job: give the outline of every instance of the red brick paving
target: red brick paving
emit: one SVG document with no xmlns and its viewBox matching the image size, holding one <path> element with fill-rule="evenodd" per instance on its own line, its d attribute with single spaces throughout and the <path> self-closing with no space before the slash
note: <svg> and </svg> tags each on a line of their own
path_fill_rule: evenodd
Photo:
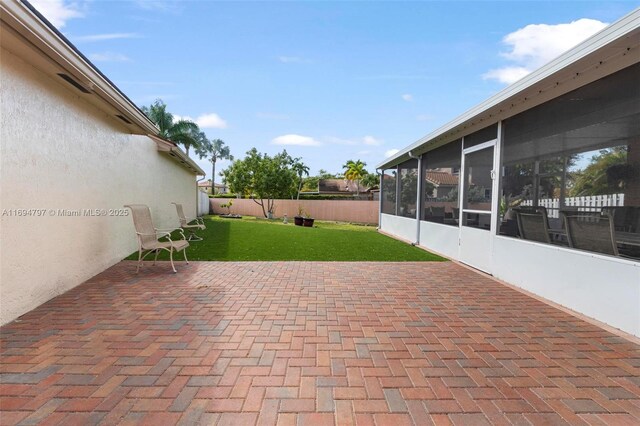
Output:
<svg viewBox="0 0 640 426">
<path fill-rule="evenodd" d="M 167 265 L 145 267 L 137 276 L 132 264 L 125 261 L 1 328 L 0 424 L 219 424 L 223 425 L 326 424 L 422 425 L 541 424 L 640 424 L 640 348 L 633 343 L 453 263 L 312 263 L 298 262 L 194 263 L 171 275 Z"/>
</svg>

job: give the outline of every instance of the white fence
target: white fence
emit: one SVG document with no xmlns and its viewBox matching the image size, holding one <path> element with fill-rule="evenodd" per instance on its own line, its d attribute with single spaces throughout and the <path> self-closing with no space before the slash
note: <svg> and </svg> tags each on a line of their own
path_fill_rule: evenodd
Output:
<svg viewBox="0 0 640 426">
<path fill-rule="evenodd" d="M 561 208 L 577 208 L 578 211 L 600 211 L 601 207 L 612 206 L 624 206 L 624 194 L 609 194 L 605 195 L 588 196 L 574 197 L 569 197 L 565 198 L 565 205 Z M 549 217 L 555 218 L 559 218 L 560 202 L 560 198 L 555 198 L 551 199 L 542 199 L 538 200 L 538 205 L 547 208 Z M 520 204 L 524 206 L 533 206 L 533 200 L 525 200 Z"/>
<path fill-rule="evenodd" d="M 197 215 L 201 216 L 209 214 L 210 205 L 209 201 L 209 197 L 207 193 L 203 191 L 199 190 L 198 189 L 198 194 Z"/>
</svg>

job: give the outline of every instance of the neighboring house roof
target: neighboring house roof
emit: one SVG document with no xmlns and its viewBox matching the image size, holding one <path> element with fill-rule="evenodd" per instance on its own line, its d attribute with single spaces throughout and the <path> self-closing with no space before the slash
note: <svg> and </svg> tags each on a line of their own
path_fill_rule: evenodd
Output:
<svg viewBox="0 0 640 426">
<path fill-rule="evenodd" d="M 457 186 L 459 181 L 459 177 L 450 173 L 445 172 L 431 171 L 426 171 L 426 179 L 435 185 L 440 186 Z"/>
<path fill-rule="evenodd" d="M 463 114 L 391 156 L 377 165 L 376 169 L 384 169 L 401 163 L 430 150 L 441 146 L 513 116 L 639 62 L 638 41 L 640 37 L 640 7 L 537 70 L 529 74 Z"/>
<path fill-rule="evenodd" d="M 362 193 L 369 191 L 367 190 L 369 189 L 360 184 L 356 184 L 356 182 L 343 179 L 320 179 L 318 185 L 320 194 L 325 193 L 350 193 L 356 193 L 359 185 L 359 192 Z"/>
</svg>

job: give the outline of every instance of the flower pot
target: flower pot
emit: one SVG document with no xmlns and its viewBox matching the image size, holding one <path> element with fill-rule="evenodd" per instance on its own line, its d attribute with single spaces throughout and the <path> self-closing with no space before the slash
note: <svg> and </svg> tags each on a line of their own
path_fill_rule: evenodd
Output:
<svg viewBox="0 0 640 426">
<path fill-rule="evenodd" d="M 295 216 L 294 219 L 294 224 L 297 226 L 303 226 L 303 224 L 304 218 L 300 216 Z"/>
<path fill-rule="evenodd" d="M 303 221 L 303 225 L 306 227 L 313 227 L 314 222 L 314 218 L 304 218 Z"/>
</svg>

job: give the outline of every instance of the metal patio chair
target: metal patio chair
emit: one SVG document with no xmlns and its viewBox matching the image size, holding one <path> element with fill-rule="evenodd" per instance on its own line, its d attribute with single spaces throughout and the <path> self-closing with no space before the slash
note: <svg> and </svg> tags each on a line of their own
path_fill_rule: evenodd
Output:
<svg viewBox="0 0 640 426">
<path fill-rule="evenodd" d="M 182 229 L 188 232 L 187 241 L 201 241 L 204 239 L 197 235 L 193 230 L 197 229 L 202 230 L 207 229 L 202 218 L 197 217 L 194 219 L 188 220 L 185 215 L 182 204 L 173 202 L 176 207 L 177 213 L 179 218 L 180 226 Z M 196 224 L 190 225 L 189 222 L 194 221 L 192 220 L 196 220 Z"/>
<path fill-rule="evenodd" d="M 615 237 L 615 229 L 613 219 L 609 213 L 597 214 L 586 212 L 573 213 L 565 212 L 561 212 L 567 233 L 569 246 L 573 248 L 616 256 L 620 256 L 618 250 Z"/>
<path fill-rule="evenodd" d="M 187 240 L 186 240 L 182 229 L 159 229 L 154 227 L 150 211 L 147 205 L 137 204 L 133 204 L 123 206 L 131 210 L 138 243 L 138 251 L 139 253 L 136 273 L 138 273 L 144 259 L 149 253 L 155 253 L 154 266 L 158 255 L 161 250 L 165 250 L 169 252 L 171 266 L 174 273 L 177 273 L 173 260 L 173 252 L 183 251 L 185 262 L 189 264 L 186 254 L 186 248 L 190 246 Z M 175 241 L 171 239 L 171 232 L 178 230 L 182 236 L 182 239 Z M 167 241 L 160 241 L 163 237 Z"/>
<path fill-rule="evenodd" d="M 519 233 L 522 239 L 550 244 L 551 240 L 549 232 L 549 228 L 547 215 L 545 207 L 519 207 L 513 209 L 516 215 L 517 224 Z"/>
</svg>

